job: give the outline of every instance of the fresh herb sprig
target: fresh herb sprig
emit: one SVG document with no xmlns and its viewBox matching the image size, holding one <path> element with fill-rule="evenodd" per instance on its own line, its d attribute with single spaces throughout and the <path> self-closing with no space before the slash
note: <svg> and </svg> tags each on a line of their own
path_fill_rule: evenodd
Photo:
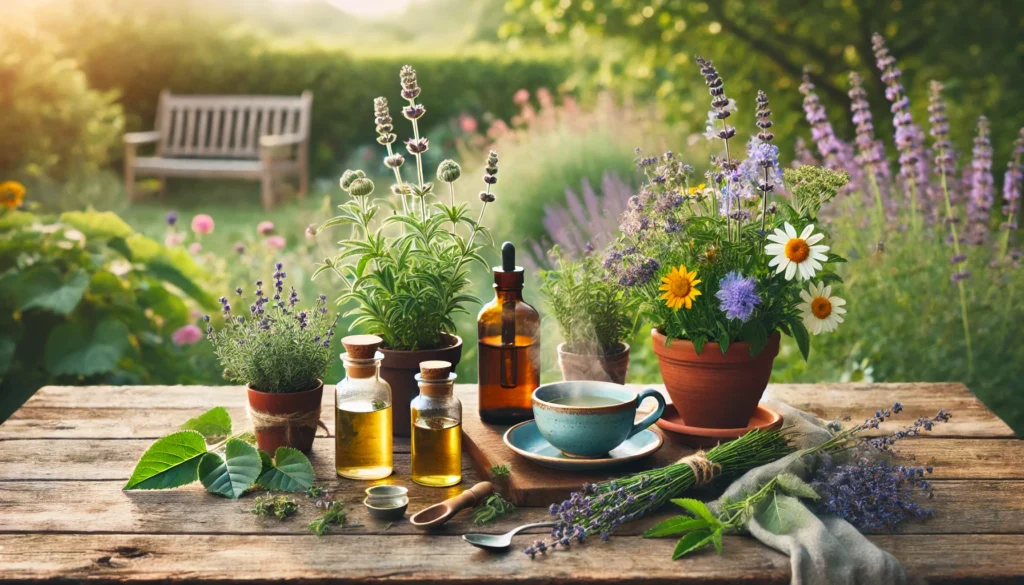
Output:
<svg viewBox="0 0 1024 585">
<path fill-rule="evenodd" d="M 552 531 L 553 539 L 549 541 L 537 541 L 523 552 L 532 557 L 558 546 L 569 547 L 573 539 L 582 544 L 590 536 L 599 535 L 604 541 L 623 524 L 641 518 L 694 487 L 697 482 L 694 470 L 688 463 L 680 462 L 669 466 L 597 484 L 586 484 L 581 492 L 573 493 L 569 499 L 550 507 L 551 514 L 557 517 L 558 523 Z M 707 461 L 718 470 L 715 474 L 716 480 L 735 477 L 749 470 L 774 461 L 795 451 L 790 439 L 777 430 L 767 431 L 754 430 L 731 442 L 717 446 L 704 454 Z"/>
<path fill-rule="evenodd" d="M 482 503 L 475 508 L 472 513 L 472 520 L 475 525 L 483 525 L 491 522 L 498 518 L 509 514 L 515 511 L 515 506 L 510 502 L 505 499 L 499 494 L 495 493 L 490 496 Z"/>
<path fill-rule="evenodd" d="M 309 531 L 317 536 L 322 536 L 328 532 L 331 526 L 346 526 L 347 515 L 343 505 L 339 502 L 332 501 L 327 504 L 326 510 L 321 516 L 309 523 L 308 527 Z"/>
<path fill-rule="evenodd" d="M 268 493 L 267 494 L 256 497 L 251 513 L 259 517 L 267 517 L 272 515 L 280 520 L 286 519 L 294 515 L 298 510 L 298 505 L 294 499 L 283 495 L 275 495 Z"/>
</svg>

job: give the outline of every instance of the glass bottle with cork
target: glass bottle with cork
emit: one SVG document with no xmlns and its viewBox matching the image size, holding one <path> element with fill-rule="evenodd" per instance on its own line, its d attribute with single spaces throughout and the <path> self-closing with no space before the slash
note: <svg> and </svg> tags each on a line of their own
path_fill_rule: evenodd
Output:
<svg viewBox="0 0 1024 585">
<path fill-rule="evenodd" d="M 515 265 L 515 248 L 509 241 L 502 245 L 502 266 L 493 268 L 495 298 L 481 309 L 478 319 L 478 355 L 479 411 L 481 419 L 486 423 L 505 424 L 518 423 L 532 418 L 532 393 L 540 384 L 540 317 L 538 312 L 523 300 L 524 268 Z"/>
<path fill-rule="evenodd" d="M 341 341 L 346 350 L 341 356 L 347 375 L 336 387 L 335 421 L 336 425 L 336 471 L 339 476 L 359 480 L 374 480 L 390 476 L 393 470 L 392 451 L 392 406 L 391 387 L 379 375 L 380 365 L 385 356 L 377 349 L 384 342 L 380 337 L 372 335 L 345 336 Z"/>
<path fill-rule="evenodd" d="M 411 401 L 411 478 L 416 483 L 431 487 L 447 487 L 461 483 L 461 435 L 462 405 L 453 393 L 456 374 L 452 372 L 452 363 L 437 360 L 420 362 L 420 373 L 415 376 L 421 393 Z"/>
</svg>

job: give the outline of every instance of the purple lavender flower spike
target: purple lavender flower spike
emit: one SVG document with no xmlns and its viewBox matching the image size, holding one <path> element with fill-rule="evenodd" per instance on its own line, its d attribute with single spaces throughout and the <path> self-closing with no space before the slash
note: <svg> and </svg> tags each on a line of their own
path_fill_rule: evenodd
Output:
<svg viewBox="0 0 1024 585">
<path fill-rule="evenodd" d="M 968 242 L 974 245 L 984 244 L 987 234 L 990 213 L 993 203 L 992 150 L 990 140 L 990 124 L 985 116 L 980 116 L 978 120 L 977 133 L 972 151 L 971 174 L 972 178 L 968 204 L 968 212 L 970 224 L 967 236 Z"/>
<path fill-rule="evenodd" d="M 1024 160 L 1024 128 L 1020 129 L 1019 136 L 1014 144 L 1014 149 L 1004 176 L 1003 193 L 1004 205 L 1002 210 L 1006 219 L 1002 225 L 1002 229 L 1007 230 L 1000 256 L 1005 256 L 1007 249 L 1009 237 L 1009 232 L 1018 229 L 1019 202 L 1021 194 L 1021 188 L 1024 181 L 1024 168 L 1021 167 Z"/>
<path fill-rule="evenodd" d="M 840 150 L 840 144 L 835 134 L 824 108 L 814 90 L 815 86 L 811 80 L 809 71 L 805 69 L 799 90 L 804 96 L 803 105 L 806 118 L 812 129 L 812 140 L 816 145 L 826 167 L 832 169 L 838 168 L 838 162 L 837 157 Z"/>
</svg>

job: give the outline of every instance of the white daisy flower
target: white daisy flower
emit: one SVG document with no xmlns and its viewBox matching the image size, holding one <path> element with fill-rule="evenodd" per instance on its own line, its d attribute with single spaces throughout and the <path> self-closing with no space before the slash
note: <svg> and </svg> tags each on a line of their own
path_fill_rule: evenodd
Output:
<svg viewBox="0 0 1024 585">
<path fill-rule="evenodd" d="M 767 239 L 772 242 L 765 247 L 765 252 L 772 258 L 768 266 L 777 266 L 777 274 L 785 273 L 785 279 L 792 280 L 795 274 L 802 280 L 811 280 L 822 267 L 822 263 L 827 259 L 825 253 L 831 248 L 827 246 L 818 244 L 824 237 L 822 233 L 813 234 L 814 224 L 807 225 L 798 237 L 794 227 L 786 221 L 784 228 L 777 228 L 773 233 L 768 235 Z"/>
<path fill-rule="evenodd" d="M 816 286 L 812 281 L 808 291 L 802 290 L 800 295 L 804 302 L 799 304 L 797 308 L 802 314 L 804 326 L 813 334 L 817 335 L 823 332 L 831 332 L 837 330 L 838 324 L 844 321 L 843 315 L 847 311 L 842 307 L 847 303 L 844 299 L 831 295 L 831 285 L 826 286 L 819 282 Z"/>
</svg>

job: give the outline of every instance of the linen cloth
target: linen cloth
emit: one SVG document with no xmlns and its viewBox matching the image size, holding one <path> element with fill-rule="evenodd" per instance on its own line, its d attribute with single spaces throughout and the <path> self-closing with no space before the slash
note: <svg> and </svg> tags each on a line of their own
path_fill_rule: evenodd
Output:
<svg viewBox="0 0 1024 585">
<path fill-rule="evenodd" d="M 774 531 L 765 526 L 764 518 L 754 516 L 744 526 L 757 541 L 790 556 L 792 574 L 791 585 L 906 585 L 907 577 L 900 563 L 889 553 L 880 549 L 849 523 L 835 516 L 818 516 L 796 498 L 777 494 L 778 502 L 790 520 Z M 708 505 L 716 512 L 723 498 L 735 501 L 755 491 L 780 473 L 788 472 L 806 480 L 810 472 L 808 455 L 802 458 L 798 452 L 777 461 L 751 470 L 731 483 L 719 499 Z M 825 422 L 812 415 L 777 401 L 764 401 L 765 405 L 784 416 L 784 430 L 795 435 L 794 445 L 800 450 L 820 445 L 832 437 Z"/>
</svg>

